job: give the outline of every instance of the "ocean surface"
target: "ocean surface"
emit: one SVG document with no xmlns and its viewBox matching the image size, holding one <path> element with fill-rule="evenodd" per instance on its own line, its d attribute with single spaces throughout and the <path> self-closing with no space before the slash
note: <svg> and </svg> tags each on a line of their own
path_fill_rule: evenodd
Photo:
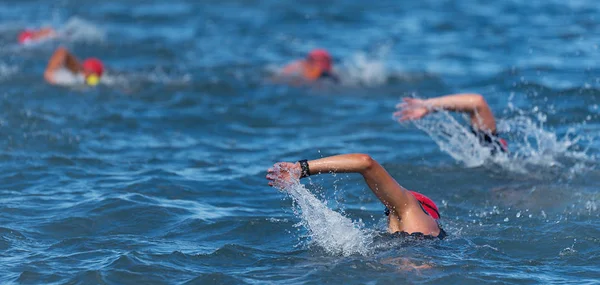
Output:
<svg viewBox="0 0 600 285">
<path fill-rule="evenodd" d="M 600 284 L 600 7 L 597 1 L 487 1 L 479 0 L 369 1 L 241 1 L 2 0 L 0 8 L 0 284 Z M 358 174 L 317 175 L 281 192 L 267 185 L 266 170 L 278 161 L 295 161 L 353 152 L 367 153 L 381 163 L 402 186 L 426 194 L 439 204 L 447 240 L 423 242 L 399 239 L 386 234 L 383 207 Z M 391 117 L 397 103 L 405 96 L 427 98 L 459 92 L 482 93 L 498 119 L 499 131 L 509 143 L 510 154 L 491 156 L 475 143 L 463 116 L 441 112 L 415 123 L 398 123 Z M 99 56 L 109 68 L 102 84 L 95 89 L 46 85 L 42 75 L 51 53 L 62 44 L 81 58 Z M 342 83 L 289 86 L 271 80 L 279 68 L 318 47 L 331 51 Z M 62 37 L 26 46 L 15 44 L 20 30 L 52 25 Z"/>
</svg>

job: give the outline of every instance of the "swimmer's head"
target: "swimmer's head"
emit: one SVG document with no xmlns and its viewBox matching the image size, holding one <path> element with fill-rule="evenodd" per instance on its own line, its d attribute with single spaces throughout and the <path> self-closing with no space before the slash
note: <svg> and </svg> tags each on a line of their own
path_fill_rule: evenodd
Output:
<svg viewBox="0 0 600 285">
<path fill-rule="evenodd" d="M 101 77 L 103 73 L 104 69 L 103 63 L 98 59 L 96 58 L 88 58 L 83 62 L 82 66 L 84 75 L 88 76 L 93 74 L 99 77 Z"/>
<path fill-rule="evenodd" d="M 31 30 L 23 30 L 18 36 L 18 40 L 19 44 L 25 44 L 33 39 L 34 32 Z"/>
<path fill-rule="evenodd" d="M 89 58 L 84 61 L 82 65 L 83 71 L 87 85 L 94 86 L 98 84 L 103 73 L 104 69 L 103 63 L 99 59 L 95 58 Z"/>
<path fill-rule="evenodd" d="M 331 72 L 332 68 L 332 60 L 331 56 L 326 50 L 322 49 L 313 49 L 308 55 L 306 59 L 308 63 L 318 67 L 319 68 L 321 72 Z"/>
<path fill-rule="evenodd" d="M 417 192 L 411 191 L 410 192 L 421 204 L 424 210 L 427 211 L 432 218 L 437 219 L 435 220 L 440 219 L 440 216 L 439 211 L 437 206 L 431 199 L 424 195 Z"/>
</svg>

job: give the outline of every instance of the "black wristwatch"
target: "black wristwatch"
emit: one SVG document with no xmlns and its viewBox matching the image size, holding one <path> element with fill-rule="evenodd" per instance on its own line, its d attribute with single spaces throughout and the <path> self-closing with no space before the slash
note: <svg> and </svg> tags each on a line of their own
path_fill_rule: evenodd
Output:
<svg viewBox="0 0 600 285">
<path fill-rule="evenodd" d="M 299 160 L 298 163 L 300 164 L 301 168 L 301 174 L 300 178 L 304 178 L 310 176 L 310 171 L 308 163 L 309 162 L 305 159 L 301 160 Z"/>
</svg>

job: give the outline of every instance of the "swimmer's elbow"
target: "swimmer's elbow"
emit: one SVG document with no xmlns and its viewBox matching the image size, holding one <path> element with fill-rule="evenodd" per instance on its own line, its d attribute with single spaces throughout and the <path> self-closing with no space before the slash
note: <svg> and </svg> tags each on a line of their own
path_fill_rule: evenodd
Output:
<svg viewBox="0 0 600 285">
<path fill-rule="evenodd" d="M 478 94 L 472 94 L 472 101 L 475 107 L 479 109 L 488 105 L 485 99 L 482 95 Z"/>
<path fill-rule="evenodd" d="M 465 111 L 473 112 L 477 112 L 487 107 L 487 103 L 485 99 L 482 95 L 478 94 L 464 94 L 468 96 L 466 97 L 465 97 L 467 106 L 464 107 Z"/>
<path fill-rule="evenodd" d="M 53 72 L 50 70 L 46 70 L 44 73 L 44 78 L 48 83 L 53 84 L 54 84 Z"/>
<path fill-rule="evenodd" d="M 374 168 L 377 164 L 377 163 L 370 155 L 366 154 L 357 154 L 357 159 L 359 163 L 359 168 L 361 172 L 369 171 L 370 170 Z"/>
</svg>

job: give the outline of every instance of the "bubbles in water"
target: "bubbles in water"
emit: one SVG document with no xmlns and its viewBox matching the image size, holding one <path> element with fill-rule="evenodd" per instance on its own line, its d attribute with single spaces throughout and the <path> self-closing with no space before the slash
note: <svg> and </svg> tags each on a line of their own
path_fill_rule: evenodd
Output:
<svg viewBox="0 0 600 285">
<path fill-rule="evenodd" d="M 558 254 L 561 256 L 568 256 L 577 254 L 577 250 L 574 249 L 570 247 L 568 247 L 564 249 Z"/>
<path fill-rule="evenodd" d="M 585 209 L 589 212 L 590 215 L 593 212 L 597 211 L 597 205 L 595 201 L 586 201 L 585 205 Z"/>
<path fill-rule="evenodd" d="M 307 229 L 308 235 L 313 243 L 324 249 L 327 253 L 336 255 L 340 254 L 346 256 L 354 254 L 368 255 L 370 251 L 369 246 L 372 242 L 372 232 L 362 229 L 362 225 L 353 222 L 348 218 L 328 208 L 323 202 L 318 199 L 301 184 L 296 181 L 286 187 L 284 190 L 293 200 L 295 206 L 294 211 L 295 215 L 301 219 L 301 225 Z"/>
<path fill-rule="evenodd" d="M 15 66 L 11 66 L 0 63 L 0 79 L 3 79 L 17 73 L 20 70 Z"/>
<path fill-rule="evenodd" d="M 559 256 L 567 256 L 576 255 L 578 251 L 574 249 L 576 243 L 576 239 L 574 239 L 573 244 L 569 247 L 566 248 L 561 251 L 560 250 Z"/>
</svg>

